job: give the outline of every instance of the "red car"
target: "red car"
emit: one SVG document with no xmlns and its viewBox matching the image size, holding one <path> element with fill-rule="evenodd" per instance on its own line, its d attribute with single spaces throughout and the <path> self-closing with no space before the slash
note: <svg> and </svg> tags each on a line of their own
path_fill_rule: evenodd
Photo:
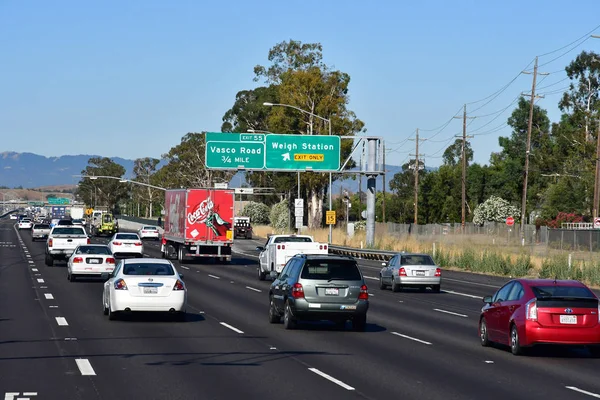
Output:
<svg viewBox="0 0 600 400">
<path fill-rule="evenodd" d="M 587 345 L 595 356 L 600 354 L 598 345 L 600 345 L 600 308 L 598 298 L 589 288 L 579 281 L 571 280 L 529 279 L 516 279 L 507 283 L 493 295 L 482 298 L 485 304 L 480 315 L 479 330 L 481 345 L 488 346 L 493 342 L 510 346 L 513 354 L 518 355 L 523 353 L 523 349 L 538 344 Z"/>
</svg>

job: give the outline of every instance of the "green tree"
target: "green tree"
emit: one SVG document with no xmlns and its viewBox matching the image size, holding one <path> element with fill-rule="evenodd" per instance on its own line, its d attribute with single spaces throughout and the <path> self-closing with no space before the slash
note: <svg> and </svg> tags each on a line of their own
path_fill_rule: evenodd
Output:
<svg viewBox="0 0 600 400">
<path fill-rule="evenodd" d="M 81 178 L 77 191 L 78 196 L 83 199 L 85 203 L 94 207 L 103 206 L 108 207 L 109 210 L 113 210 L 120 200 L 128 196 L 128 187 L 116 179 L 96 178 L 98 179 Z M 81 173 L 85 176 L 109 176 L 118 178 L 122 178 L 126 171 L 123 166 L 106 157 L 93 157 L 88 160 L 88 165 Z"/>
<path fill-rule="evenodd" d="M 462 139 L 456 139 L 455 142 L 446 149 L 443 154 L 443 164 L 450 166 L 462 166 Z M 466 141 L 465 146 L 465 153 L 466 157 L 467 165 L 473 160 L 473 151 L 470 142 Z"/>
<path fill-rule="evenodd" d="M 134 165 L 133 170 L 134 176 L 133 180 L 148 185 L 153 185 L 153 177 L 157 170 L 157 166 L 160 162 L 160 160 L 154 158 L 146 157 L 134 160 Z M 139 199 L 147 204 L 145 215 L 146 218 L 153 218 L 154 203 L 164 201 L 163 195 L 163 191 L 147 186 L 142 186 L 134 184 L 131 189 Z"/>
</svg>

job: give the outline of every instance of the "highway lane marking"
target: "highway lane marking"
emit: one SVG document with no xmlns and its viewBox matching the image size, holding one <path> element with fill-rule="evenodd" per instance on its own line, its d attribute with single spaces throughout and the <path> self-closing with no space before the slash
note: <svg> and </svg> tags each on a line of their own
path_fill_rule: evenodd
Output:
<svg viewBox="0 0 600 400">
<path fill-rule="evenodd" d="M 62 317 L 55 317 L 55 319 L 58 325 L 61 326 L 68 326 L 68 322 L 67 322 L 66 318 Z"/>
<path fill-rule="evenodd" d="M 208 274 L 208 276 L 214 279 L 222 279 L 219 277 L 214 275 Z"/>
<path fill-rule="evenodd" d="M 437 309 L 432 309 L 435 311 L 452 315 L 462 317 L 467 318 L 468 316 L 464 314 L 461 314 L 445 310 L 439 309 L 435 308 Z"/>
<path fill-rule="evenodd" d="M 58 306 L 54 305 L 50 305 L 49 308 L 58 308 Z"/>
<path fill-rule="evenodd" d="M 26 397 L 18 397 L 16 396 L 20 396 L 20 392 L 6 392 L 4 398 L 4 400 L 29 400 L 29 397 L 34 397 L 38 395 L 38 392 L 23 392 L 22 396 L 28 396 Z"/>
<path fill-rule="evenodd" d="M 261 293 L 262 291 L 262 290 L 247 286 L 246 287 L 247 289 L 257 292 Z"/>
<path fill-rule="evenodd" d="M 411 340 L 424 344 L 428 345 L 432 345 L 432 343 L 416 338 L 396 332 L 391 332 L 391 334 L 405 338 Z"/>
<path fill-rule="evenodd" d="M 75 359 L 76 363 L 81 373 L 81 374 L 85 376 L 96 375 L 96 374 L 89 360 L 87 359 Z"/>
<path fill-rule="evenodd" d="M 181 265 L 181 268 L 188 270 L 190 269 L 190 268 L 183 265 Z"/>
<path fill-rule="evenodd" d="M 233 252 L 239 254 L 249 257 L 258 259 L 259 257 L 256 255 L 254 255 L 237 250 L 233 250 Z"/>
<path fill-rule="evenodd" d="M 34 264 L 34 261 L 30 260 L 27 262 L 30 264 Z"/>
<path fill-rule="evenodd" d="M 36 268 L 32 268 L 33 273 L 34 272 L 38 272 L 38 269 Z"/>
<path fill-rule="evenodd" d="M 442 292 L 444 293 L 458 295 L 462 296 L 467 297 L 478 299 L 482 299 L 484 297 L 469 294 L 452 291 L 444 290 Z"/>
<path fill-rule="evenodd" d="M 45 283 L 44 279 L 38 278 L 37 281 L 39 283 Z"/>
<path fill-rule="evenodd" d="M 220 322 L 221 325 L 237 333 L 241 334 L 245 333 L 244 332 L 224 322 Z"/>
<path fill-rule="evenodd" d="M 499 288 L 500 286 L 488 284 L 473 282 L 456 279 L 450 278 L 443 278 L 443 280 L 451 281 L 466 284 L 481 286 L 493 288 Z"/>
<path fill-rule="evenodd" d="M 50 293 L 46 293 L 44 294 L 45 298 L 49 300 L 54 299 L 54 296 Z"/>
<path fill-rule="evenodd" d="M 332 382 L 342 387 L 347 390 L 351 391 L 355 390 L 355 388 L 351 386 L 350 386 L 343 382 L 315 368 L 308 368 L 308 370 Z"/>
<path fill-rule="evenodd" d="M 374 280 L 379 280 L 379 278 L 375 277 L 368 276 L 364 276 L 364 278 Z"/>
<path fill-rule="evenodd" d="M 565 386 L 566 390 L 567 389 L 591 396 L 591 397 L 600 398 L 600 395 L 592 392 L 586 391 L 576 387 L 572 386 Z"/>
</svg>

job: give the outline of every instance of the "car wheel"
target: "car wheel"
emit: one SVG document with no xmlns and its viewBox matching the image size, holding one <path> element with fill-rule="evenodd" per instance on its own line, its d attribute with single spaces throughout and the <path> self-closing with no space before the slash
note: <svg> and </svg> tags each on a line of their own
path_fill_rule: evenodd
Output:
<svg viewBox="0 0 600 400">
<path fill-rule="evenodd" d="M 380 290 L 385 290 L 386 288 L 386 286 L 383 281 L 383 278 L 380 274 L 379 285 Z"/>
<path fill-rule="evenodd" d="M 284 328 L 287 330 L 291 330 L 296 328 L 297 326 L 297 321 L 293 318 L 290 305 L 289 306 L 289 302 L 286 301 L 284 313 Z"/>
<path fill-rule="evenodd" d="M 45 265 L 50 267 L 53 266 L 54 262 L 54 260 L 52 256 L 48 254 L 46 254 L 45 259 Z"/>
<path fill-rule="evenodd" d="M 117 320 L 118 316 L 118 313 L 112 311 L 110 303 L 108 303 L 108 319 L 111 320 Z"/>
<path fill-rule="evenodd" d="M 517 327 L 513 324 L 511 327 L 510 339 L 511 351 L 513 355 L 522 355 L 523 353 L 523 349 L 520 344 L 520 341 Z"/>
<path fill-rule="evenodd" d="M 480 341 L 481 345 L 485 347 L 489 347 L 490 343 L 488 336 L 487 323 L 485 318 L 482 318 L 479 325 Z"/>
<path fill-rule="evenodd" d="M 432 287 L 432 291 L 436 293 L 440 293 L 441 291 L 441 285 L 433 285 Z"/>
<path fill-rule="evenodd" d="M 69 274 L 69 281 L 71 282 L 75 282 L 76 280 L 76 276 L 73 274 Z"/>
<path fill-rule="evenodd" d="M 260 266 L 257 268 L 258 274 L 258 278 L 260 281 L 264 281 L 266 277 L 266 273 L 263 272 Z"/>
<path fill-rule="evenodd" d="M 269 313 L 269 322 L 273 324 L 282 322 L 281 321 L 281 317 L 277 311 L 274 303 L 272 295 L 270 298 Z"/>
<path fill-rule="evenodd" d="M 106 305 L 105 300 L 104 302 L 104 297 L 103 299 L 103 313 L 104 315 L 108 315 L 109 313 L 109 309 Z"/>
<path fill-rule="evenodd" d="M 366 315 L 362 315 L 354 318 L 352 322 L 352 326 L 354 331 L 361 332 L 365 331 L 366 327 Z"/>
<path fill-rule="evenodd" d="M 391 288 L 393 292 L 400 292 L 401 287 L 392 279 L 392 284 Z"/>
</svg>

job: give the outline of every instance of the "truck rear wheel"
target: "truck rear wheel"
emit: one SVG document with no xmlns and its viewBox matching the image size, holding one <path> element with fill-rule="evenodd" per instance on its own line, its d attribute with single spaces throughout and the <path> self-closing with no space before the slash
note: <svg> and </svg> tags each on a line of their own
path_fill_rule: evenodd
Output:
<svg viewBox="0 0 600 400">
<path fill-rule="evenodd" d="M 50 267 L 53 266 L 54 262 L 54 258 L 51 255 L 47 254 L 46 253 L 45 260 L 45 265 Z"/>
<path fill-rule="evenodd" d="M 184 249 L 183 246 L 180 246 L 178 249 L 178 251 L 177 258 L 179 262 L 183 262 L 184 259 L 183 250 Z"/>
<path fill-rule="evenodd" d="M 264 281 L 266 277 L 266 273 L 263 272 L 260 266 L 257 268 L 258 272 L 258 278 L 260 281 Z"/>
</svg>

